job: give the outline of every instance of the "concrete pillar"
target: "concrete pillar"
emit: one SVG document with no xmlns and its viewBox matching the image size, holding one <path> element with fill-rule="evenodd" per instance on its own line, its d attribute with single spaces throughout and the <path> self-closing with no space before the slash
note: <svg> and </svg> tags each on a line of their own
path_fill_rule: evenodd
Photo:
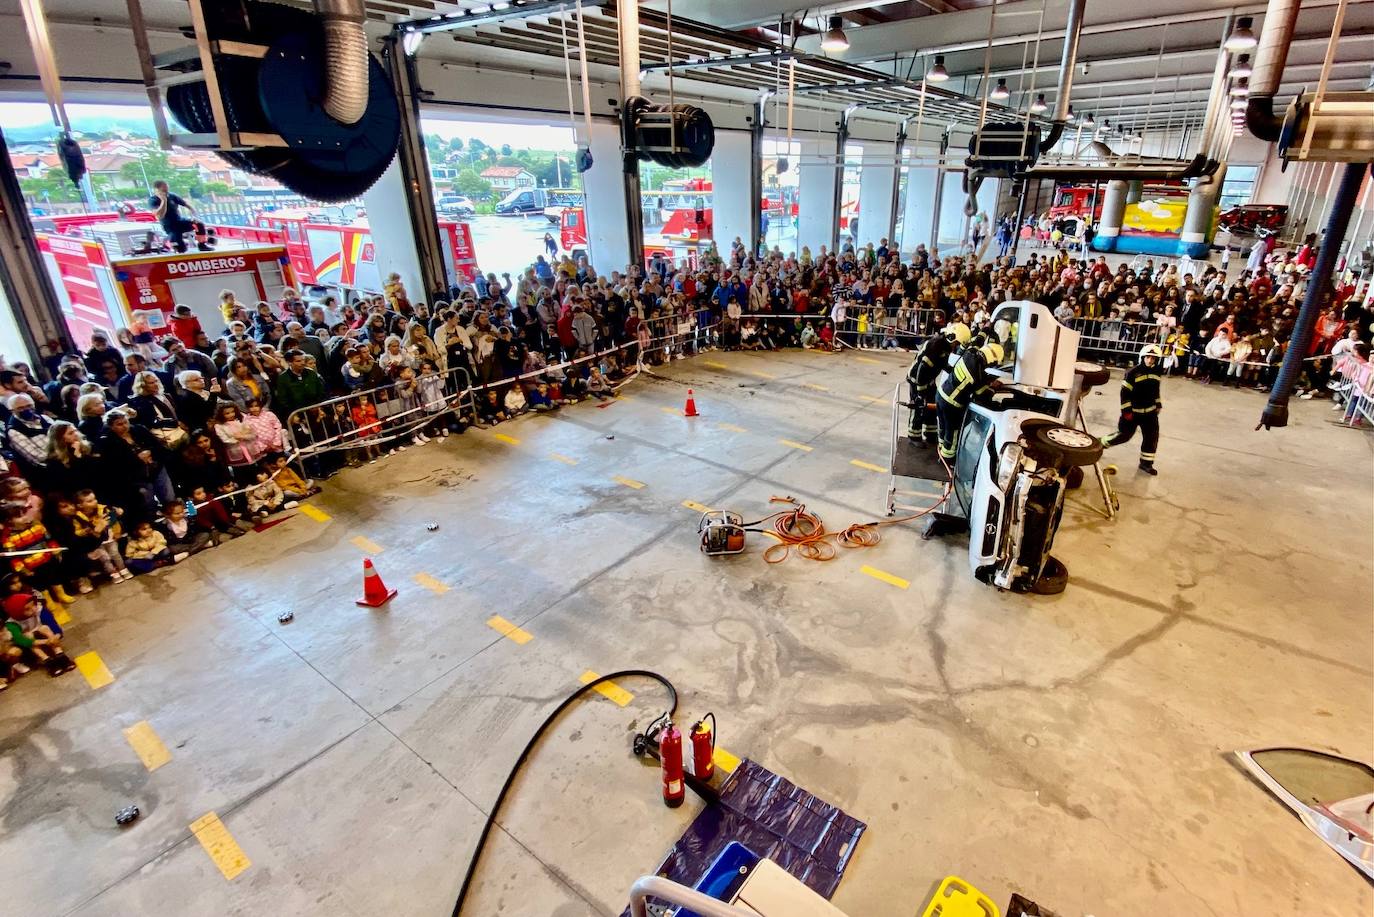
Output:
<svg viewBox="0 0 1374 917">
<path fill-rule="evenodd" d="M 1209 239 L 1215 209 L 1222 189 L 1226 168 L 1224 164 L 1209 178 L 1197 180 L 1189 196 L 1179 243 L 1179 254 L 1194 258 L 1206 258 L 1209 253 Z"/>
<path fill-rule="evenodd" d="M 589 253 L 589 262 L 599 274 L 609 275 L 611 271 L 624 272 L 630 261 L 630 241 L 626 218 L 626 192 L 621 169 L 620 128 L 616 121 L 593 120 L 588 144 L 594 161 L 592 168 L 582 174 Z"/>
<path fill-rule="evenodd" d="M 430 292 L 425 282 L 412 216 L 413 197 L 404 178 L 399 157 L 396 157 L 379 179 L 364 193 L 363 198 L 374 247 L 374 256 L 379 279 L 383 284 L 392 272 L 399 274 L 411 301 L 425 301 Z"/>
<path fill-rule="evenodd" d="M 759 208 L 759 198 L 751 188 L 751 159 L 753 155 L 752 137 L 749 131 L 717 130 L 711 159 L 713 226 L 713 235 L 721 257 L 728 260 L 733 241 L 737 236 L 744 242 L 746 250 L 752 252 L 756 248 L 751 239 L 754 214 Z"/>
<path fill-rule="evenodd" d="M 1093 246 L 1095 250 L 1109 252 L 1116 250 L 1122 226 L 1126 201 L 1128 182 L 1120 180 L 1112 180 L 1107 183 L 1103 201 L 1103 207 Z"/>
<path fill-rule="evenodd" d="M 835 197 L 840 181 L 840 164 L 835 161 L 833 140 L 802 140 L 799 173 L 798 252 L 806 245 L 814 256 L 823 244 L 829 252 L 838 226 L 838 215 L 835 205 Z"/>
<path fill-rule="evenodd" d="M 934 225 L 936 188 L 938 169 L 933 166 L 912 166 L 908 167 L 902 234 L 900 247 L 904 257 L 909 257 L 921 243 L 929 246 Z"/>
<path fill-rule="evenodd" d="M 894 149 L 893 144 L 886 142 L 863 142 L 863 159 L 860 170 L 859 220 L 859 231 L 855 236 L 857 247 L 872 242 L 876 247 L 881 238 L 886 237 L 892 225 L 896 181 L 899 164 L 893 161 Z"/>
</svg>

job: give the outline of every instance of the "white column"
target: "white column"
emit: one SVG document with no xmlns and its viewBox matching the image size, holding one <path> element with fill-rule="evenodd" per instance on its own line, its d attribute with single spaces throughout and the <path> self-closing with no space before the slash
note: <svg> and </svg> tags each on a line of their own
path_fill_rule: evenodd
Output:
<svg viewBox="0 0 1374 917">
<path fill-rule="evenodd" d="M 751 209 L 760 206 L 758 201 L 751 201 L 752 193 L 750 187 L 752 145 L 750 131 L 717 130 L 711 158 L 713 227 L 713 234 L 720 256 L 728 260 L 733 241 L 737 236 L 744 242 L 746 251 L 752 252 L 755 246 L 751 241 Z"/>
<path fill-rule="evenodd" d="M 599 274 L 609 275 L 612 271 L 624 272 L 629 262 L 630 243 L 625 210 L 625 184 L 622 177 L 619 124 L 611 121 L 592 120 L 589 147 L 594 161 L 592 168 L 582 174 L 589 249 L 589 261 Z"/>
<path fill-rule="evenodd" d="M 934 209 L 937 169 L 932 166 L 913 166 L 908 167 L 901 243 L 900 248 L 905 258 L 909 258 L 919 244 L 929 246 L 934 219 Z"/>
<path fill-rule="evenodd" d="M 364 193 L 363 198 L 374 247 L 374 256 L 379 279 L 383 284 L 392 272 L 399 274 L 411 301 L 424 300 L 427 296 L 410 214 L 410 208 L 414 199 L 407 189 L 402 175 L 398 155 L 391 163 L 379 179 Z"/>
<path fill-rule="evenodd" d="M 859 221 L 859 232 L 856 236 L 856 247 L 872 242 L 876 247 L 881 239 L 887 236 L 893 215 L 894 191 L 898 166 L 894 161 L 894 142 L 866 141 L 863 145 L 863 158 L 860 170 Z"/>
<path fill-rule="evenodd" d="M 828 137 L 818 141 L 802 141 L 799 168 L 799 199 L 798 254 L 802 246 L 807 246 L 813 255 L 817 255 L 822 244 L 830 249 L 838 216 L 834 205 L 836 184 L 840 179 L 840 172 L 835 159 L 833 138 Z"/>
</svg>

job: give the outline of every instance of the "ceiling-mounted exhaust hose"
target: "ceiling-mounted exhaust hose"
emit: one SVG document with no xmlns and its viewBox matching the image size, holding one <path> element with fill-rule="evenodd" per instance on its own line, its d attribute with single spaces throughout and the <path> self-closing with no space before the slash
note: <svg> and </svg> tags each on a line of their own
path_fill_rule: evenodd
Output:
<svg viewBox="0 0 1374 917">
<path fill-rule="evenodd" d="M 1070 0 L 1060 67 L 1060 75 L 1052 124 L 1041 145 L 1041 150 L 1046 152 L 1053 148 L 1060 138 L 1068 122 L 1070 100 L 1073 78 L 1073 71 L 1076 61 L 1086 5 L 1086 0 Z"/>
<path fill-rule="evenodd" d="M 314 0 L 315 8 L 323 22 L 326 88 L 323 107 L 331 117 L 342 124 L 351 125 L 358 123 L 367 110 L 369 85 L 368 40 L 364 26 L 366 19 L 364 0 Z"/>
<path fill-rule="evenodd" d="M 1280 83 L 1300 7 L 1300 0 L 1270 0 L 1264 18 L 1259 44 L 1255 50 L 1246 109 L 1246 124 L 1252 134 L 1265 141 L 1276 141 L 1280 138 L 1284 118 L 1274 112 L 1273 100 Z"/>
</svg>

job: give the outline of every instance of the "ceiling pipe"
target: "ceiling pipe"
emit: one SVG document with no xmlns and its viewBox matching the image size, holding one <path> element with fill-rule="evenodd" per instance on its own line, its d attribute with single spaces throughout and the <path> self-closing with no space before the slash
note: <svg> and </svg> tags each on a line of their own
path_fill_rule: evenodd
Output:
<svg viewBox="0 0 1374 917">
<path fill-rule="evenodd" d="M 1199 154 L 1184 167 L 1163 168 L 1157 165 L 1146 165 L 1125 167 L 1112 165 L 1094 166 L 1036 166 L 1026 171 L 1025 176 L 1028 180 L 1053 179 L 1060 181 L 1103 181 L 1110 180 L 1133 181 L 1180 181 L 1203 177 L 1216 171 L 1219 164 Z"/>
<path fill-rule="evenodd" d="M 369 94 L 369 61 L 368 38 L 365 30 L 366 12 L 363 0 L 314 0 L 314 5 L 323 22 L 326 87 L 323 108 L 334 120 L 345 125 L 357 124 L 366 113 Z"/>
<path fill-rule="evenodd" d="M 1249 79 L 1249 93 L 1246 110 L 1246 124 L 1252 134 L 1260 139 L 1271 142 L 1279 140 L 1284 118 L 1274 112 L 1274 97 L 1280 84 L 1301 4 L 1300 0 L 1271 0 L 1265 13 L 1259 44 L 1252 52 L 1252 73 Z"/>
<path fill-rule="evenodd" d="M 1210 156 L 1218 144 L 1217 130 L 1221 115 L 1229 103 L 1227 72 L 1230 54 L 1225 50 L 1225 43 L 1230 35 L 1235 23 L 1235 15 L 1227 15 L 1223 29 L 1208 98 L 1208 102 L 1200 135 L 1199 154 Z"/>
<path fill-rule="evenodd" d="M 1086 0 L 1070 0 L 1064 45 L 1061 58 L 1059 84 L 1051 128 L 1041 144 L 1041 150 L 1046 151 L 1052 149 L 1059 140 L 1068 122 L 1068 114 L 1073 78 L 1073 69 L 1076 63 L 1083 22 Z"/>
</svg>

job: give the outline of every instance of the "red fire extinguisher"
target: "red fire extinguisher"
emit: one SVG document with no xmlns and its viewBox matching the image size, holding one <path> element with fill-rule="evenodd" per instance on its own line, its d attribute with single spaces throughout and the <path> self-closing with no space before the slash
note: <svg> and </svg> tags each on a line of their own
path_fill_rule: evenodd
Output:
<svg viewBox="0 0 1374 917">
<path fill-rule="evenodd" d="M 662 772 L 662 789 L 664 804 L 671 808 L 676 808 L 684 803 L 685 795 L 682 736 L 680 730 L 668 719 L 660 735 L 660 753 Z"/>
<path fill-rule="evenodd" d="M 691 733 L 691 738 L 693 749 L 693 773 L 696 778 L 703 781 L 708 781 L 712 779 L 714 772 L 713 756 L 715 743 L 713 730 L 715 719 L 713 714 L 709 713 L 693 726 Z M 706 726 L 706 720 L 709 716 L 713 726 Z"/>
</svg>

